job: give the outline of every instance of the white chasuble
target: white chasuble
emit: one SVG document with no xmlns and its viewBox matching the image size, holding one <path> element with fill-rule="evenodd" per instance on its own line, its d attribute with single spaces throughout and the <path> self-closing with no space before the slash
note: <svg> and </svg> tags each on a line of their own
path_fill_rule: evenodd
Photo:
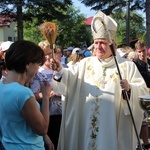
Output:
<svg viewBox="0 0 150 150">
<path fill-rule="evenodd" d="M 62 115 L 62 121 L 59 140 L 58 146 L 58 150 L 135 150 L 137 143 L 137 138 L 133 126 L 127 103 L 122 97 L 122 91 L 120 85 L 120 80 L 113 57 L 106 60 L 100 60 L 96 57 L 90 57 L 84 59 L 76 66 L 69 69 L 63 68 L 63 73 L 62 77 L 61 82 L 53 81 L 53 87 L 55 91 L 66 96 L 62 103 L 63 110 Z M 143 119 L 143 112 L 139 105 L 138 95 L 142 95 L 147 94 L 148 90 L 144 81 L 133 62 L 127 60 L 122 58 L 118 58 L 119 68 L 123 79 L 127 79 L 129 83 L 131 88 L 131 92 L 130 101 L 129 101 L 134 118 L 138 133 L 140 133 L 141 124 Z"/>
</svg>

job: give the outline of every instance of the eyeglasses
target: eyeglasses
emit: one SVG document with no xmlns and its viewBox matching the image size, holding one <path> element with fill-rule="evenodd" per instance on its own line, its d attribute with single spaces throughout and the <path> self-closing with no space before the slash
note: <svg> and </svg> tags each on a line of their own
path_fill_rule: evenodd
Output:
<svg viewBox="0 0 150 150">
<path fill-rule="evenodd" d="M 61 54 L 61 52 L 59 51 L 57 52 L 55 53 L 57 54 Z"/>
</svg>

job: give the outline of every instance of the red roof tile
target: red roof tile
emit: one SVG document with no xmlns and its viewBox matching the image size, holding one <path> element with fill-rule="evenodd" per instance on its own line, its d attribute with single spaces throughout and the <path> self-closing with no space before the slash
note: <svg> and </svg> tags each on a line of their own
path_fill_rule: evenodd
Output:
<svg viewBox="0 0 150 150">
<path fill-rule="evenodd" d="M 0 13 L 0 27 L 6 26 L 10 26 L 10 25 L 15 19 L 7 15 L 1 15 Z"/>
<path fill-rule="evenodd" d="M 84 22 L 85 24 L 90 26 L 92 21 L 93 17 L 90 17 L 84 20 Z"/>
</svg>

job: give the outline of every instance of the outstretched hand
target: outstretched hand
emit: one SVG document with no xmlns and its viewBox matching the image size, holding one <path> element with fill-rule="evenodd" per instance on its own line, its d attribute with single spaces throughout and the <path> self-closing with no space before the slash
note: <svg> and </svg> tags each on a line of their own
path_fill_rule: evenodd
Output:
<svg viewBox="0 0 150 150">
<path fill-rule="evenodd" d="M 61 70 L 62 69 L 62 65 L 60 61 L 56 59 L 51 58 L 50 61 L 50 67 L 53 71 L 57 71 L 57 72 Z"/>
<path fill-rule="evenodd" d="M 41 84 L 41 90 L 43 97 L 46 96 L 44 97 L 49 97 L 49 94 L 52 89 L 50 84 L 49 81 L 42 81 Z"/>
</svg>

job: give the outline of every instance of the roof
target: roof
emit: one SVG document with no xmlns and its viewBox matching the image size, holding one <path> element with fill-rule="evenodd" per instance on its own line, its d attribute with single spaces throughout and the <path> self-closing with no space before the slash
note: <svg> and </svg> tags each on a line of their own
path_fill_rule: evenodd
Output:
<svg viewBox="0 0 150 150">
<path fill-rule="evenodd" d="M 84 20 L 84 22 L 85 24 L 90 26 L 93 18 L 93 16 L 90 17 Z"/>
<path fill-rule="evenodd" d="M 6 26 L 10 26 L 10 25 L 14 20 L 15 22 L 15 17 L 14 19 L 13 15 L 4 15 L 0 14 L 0 27 Z"/>
</svg>

